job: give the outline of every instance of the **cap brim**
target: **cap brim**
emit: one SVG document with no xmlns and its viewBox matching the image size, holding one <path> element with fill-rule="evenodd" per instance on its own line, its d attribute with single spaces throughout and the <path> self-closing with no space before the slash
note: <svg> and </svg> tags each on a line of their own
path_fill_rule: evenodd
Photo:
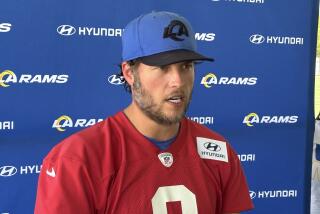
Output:
<svg viewBox="0 0 320 214">
<path fill-rule="evenodd" d="M 140 58 L 141 62 L 147 65 L 154 66 L 162 66 L 181 62 L 186 61 L 215 61 L 213 60 L 215 59 L 204 56 L 193 51 L 187 50 L 175 50 L 171 51 L 168 51 L 146 56 Z"/>
</svg>

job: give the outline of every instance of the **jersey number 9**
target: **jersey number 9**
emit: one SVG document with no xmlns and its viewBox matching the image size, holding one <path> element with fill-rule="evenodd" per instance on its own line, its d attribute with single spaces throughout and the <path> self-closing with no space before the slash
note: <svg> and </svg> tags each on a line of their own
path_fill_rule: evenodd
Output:
<svg viewBox="0 0 320 214">
<path fill-rule="evenodd" d="M 167 210 L 166 203 L 169 202 L 180 201 L 181 203 L 182 213 L 185 214 L 198 214 L 196 198 L 195 194 L 193 193 L 187 188 L 183 185 L 178 185 L 174 186 L 169 186 L 159 187 L 152 199 L 152 204 L 153 214 L 167 214 Z"/>
</svg>

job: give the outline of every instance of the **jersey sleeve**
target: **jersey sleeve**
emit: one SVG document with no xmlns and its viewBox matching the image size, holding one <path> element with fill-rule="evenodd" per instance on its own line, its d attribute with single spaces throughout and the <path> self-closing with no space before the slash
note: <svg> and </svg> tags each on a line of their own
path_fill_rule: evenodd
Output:
<svg viewBox="0 0 320 214">
<path fill-rule="evenodd" d="M 101 198 L 106 198 L 106 195 L 100 195 L 107 192 L 107 187 L 103 185 L 109 182 L 107 178 L 103 183 L 96 182 L 91 178 L 85 165 L 78 160 L 64 157 L 60 157 L 56 161 L 46 160 L 44 161 L 41 172 L 39 176 L 36 202 L 34 214 L 54 214 L 61 213 L 65 214 L 84 213 L 104 213 L 104 204 L 101 200 Z M 104 189 L 104 193 L 98 190 L 100 189 Z"/>
<path fill-rule="evenodd" d="M 223 171 L 225 178 L 224 176 L 223 193 L 223 213 L 238 213 L 242 211 L 249 210 L 255 208 L 250 197 L 249 191 L 245 175 L 240 162 L 235 152 L 229 146 L 230 164 L 228 169 Z"/>
</svg>

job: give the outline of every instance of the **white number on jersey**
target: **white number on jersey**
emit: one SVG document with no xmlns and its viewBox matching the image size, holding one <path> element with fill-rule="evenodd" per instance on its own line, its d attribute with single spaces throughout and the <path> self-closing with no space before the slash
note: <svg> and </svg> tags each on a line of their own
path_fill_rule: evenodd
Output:
<svg viewBox="0 0 320 214">
<path fill-rule="evenodd" d="M 187 188 L 183 185 L 178 185 L 174 186 L 169 186 L 159 187 L 152 199 L 152 204 L 153 214 L 167 214 L 167 210 L 166 203 L 169 202 L 180 201 L 181 203 L 182 213 L 185 214 L 196 214 L 198 213 L 197 206 L 196 197 L 194 193 L 193 193 Z"/>
</svg>

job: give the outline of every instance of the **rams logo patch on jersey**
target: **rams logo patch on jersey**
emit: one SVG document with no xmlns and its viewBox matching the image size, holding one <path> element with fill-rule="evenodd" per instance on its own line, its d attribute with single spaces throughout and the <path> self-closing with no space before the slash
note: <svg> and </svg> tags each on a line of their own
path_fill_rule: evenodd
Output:
<svg viewBox="0 0 320 214">
<path fill-rule="evenodd" d="M 197 137 L 197 147 L 198 153 L 202 159 L 209 159 L 221 161 L 228 162 L 228 154 L 227 149 L 226 142 L 210 139 L 209 138 Z"/>
</svg>

